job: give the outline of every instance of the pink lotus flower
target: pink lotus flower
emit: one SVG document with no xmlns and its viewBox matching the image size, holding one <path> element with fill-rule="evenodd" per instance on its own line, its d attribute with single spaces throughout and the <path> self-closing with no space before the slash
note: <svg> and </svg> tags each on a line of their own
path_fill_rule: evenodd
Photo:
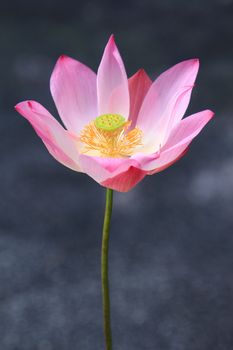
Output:
<svg viewBox="0 0 233 350">
<path fill-rule="evenodd" d="M 69 57 L 63 55 L 58 60 L 51 77 L 50 86 L 51 92 L 59 114 L 64 124 L 65 128 L 41 105 L 34 101 L 25 101 L 16 105 L 15 109 L 29 121 L 53 157 L 62 164 L 76 171 L 86 173 L 103 186 L 122 192 L 128 191 L 146 176 L 157 173 L 167 168 L 183 156 L 192 140 L 196 137 L 205 125 L 213 116 L 213 111 L 205 110 L 182 119 L 189 103 L 192 90 L 200 62 L 196 59 L 187 60 L 174 66 L 159 76 L 153 83 L 142 68 L 128 80 L 123 63 L 112 35 L 107 44 L 98 70 L 97 75 L 89 68 L 81 63 Z"/>
</svg>

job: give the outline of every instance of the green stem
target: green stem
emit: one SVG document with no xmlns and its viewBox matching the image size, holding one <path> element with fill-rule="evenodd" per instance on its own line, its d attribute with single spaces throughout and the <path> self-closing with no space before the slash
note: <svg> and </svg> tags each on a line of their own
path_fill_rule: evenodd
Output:
<svg viewBox="0 0 233 350">
<path fill-rule="evenodd" d="M 102 275 L 102 287 L 103 309 L 104 330 L 105 342 L 105 346 L 106 350 L 112 350 L 112 337 L 111 333 L 110 310 L 110 298 L 109 293 L 108 270 L 108 251 L 109 241 L 110 225 L 112 209 L 113 197 L 113 190 L 107 188 L 106 193 L 106 202 L 104 220 L 103 228 L 102 245 L 101 273 Z"/>
</svg>

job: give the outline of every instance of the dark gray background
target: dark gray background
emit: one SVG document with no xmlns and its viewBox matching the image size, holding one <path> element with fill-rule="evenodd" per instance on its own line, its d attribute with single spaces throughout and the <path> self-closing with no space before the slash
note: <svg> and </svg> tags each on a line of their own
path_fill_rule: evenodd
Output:
<svg viewBox="0 0 233 350">
<path fill-rule="evenodd" d="M 141 66 L 154 78 L 169 66 L 187 58 L 200 57 L 201 68 L 188 113 L 210 108 L 216 112 L 216 117 L 193 143 L 191 149 L 183 159 L 164 172 L 147 178 L 129 193 L 115 195 L 110 248 L 110 272 L 114 350 L 229 350 L 233 348 L 233 116 L 232 84 L 233 78 L 233 0 L 166 0 L 160 1 L 146 0 L 103 2 L 7 0 L 0 3 L 0 141 L 1 147 L 0 170 L 0 350 L 103 350 L 100 272 L 101 229 L 104 203 L 104 189 L 86 176 L 70 171 L 53 160 L 28 123 L 13 110 L 14 104 L 25 99 L 36 99 L 57 116 L 49 90 L 49 78 L 57 57 L 64 53 L 80 60 L 96 70 L 109 34 L 114 33 L 130 76 Z"/>
</svg>

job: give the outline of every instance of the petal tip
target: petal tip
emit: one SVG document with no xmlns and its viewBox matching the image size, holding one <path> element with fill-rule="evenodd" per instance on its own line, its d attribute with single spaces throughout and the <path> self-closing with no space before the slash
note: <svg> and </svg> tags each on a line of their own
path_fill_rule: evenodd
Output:
<svg viewBox="0 0 233 350">
<path fill-rule="evenodd" d="M 133 74 L 129 79 L 134 78 L 139 78 L 137 79 L 143 78 L 144 78 L 144 77 L 149 79 L 150 81 L 150 79 L 147 73 L 144 68 L 141 68 L 137 70 L 135 74 L 134 72 L 134 76 Z"/>
<path fill-rule="evenodd" d="M 200 62 L 199 58 L 195 58 L 194 60 L 194 64 L 198 67 L 200 66 Z"/>
<path fill-rule="evenodd" d="M 200 61 L 199 58 L 194 58 L 190 60 L 190 62 L 192 65 L 197 67 L 197 69 L 198 69 L 200 65 Z"/>
<path fill-rule="evenodd" d="M 111 50 L 115 50 L 114 49 L 116 46 L 115 39 L 115 35 L 113 34 L 111 34 L 107 43 L 106 48 L 110 48 Z"/>
<path fill-rule="evenodd" d="M 66 59 L 68 56 L 64 54 L 63 54 L 59 56 L 58 60 L 62 61 Z"/>
<path fill-rule="evenodd" d="M 209 114 L 209 119 L 211 120 L 215 115 L 215 113 L 211 110 L 207 110 L 207 111 Z"/>
<path fill-rule="evenodd" d="M 192 59 L 189 59 L 186 61 L 194 64 L 199 64 L 199 58 L 190 58 Z"/>
<path fill-rule="evenodd" d="M 192 68 L 192 66 L 197 68 L 198 70 L 200 63 L 200 62 L 199 58 L 190 58 L 192 59 L 188 59 L 182 62 L 179 63 L 183 64 L 181 63 L 188 65 L 186 66 L 191 66 Z"/>
<path fill-rule="evenodd" d="M 70 59 L 70 57 L 64 54 L 63 54 L 59 56 L 57 60 L 57 62 L 55 66 L 55 68 L 57 64 L 61 64 L 66 62 L 66 61 Z"/>
<path fill-rule="evenodd" d="M 140 68 L 137 72 L 137 73 L 139 76 L 142 75 L 146 74 L 146 72 L 144 68 Z"/>
<path fill-rule="evenodd" d="M 15 105 L 14 108 L 18 113 L 20 110 L 20 105 L 19 107 L 20 103 L 19 103 Z"/>
<path fill-rule="evenodd" d="M 109 42 L 111 43 L 115 43 L 115 35 L 113 33 L 110 35 Z"/>
<path fill-rule="evenodd" d="M 14 107 L 17 112 L 23 111 L 22 110 L 25 105 L 26 105 L 30 108 L 32 108 L 32 104 L 31 101 L 25 100 L 27 101 L 24 101 L 17 103 Z"/>
</svg>

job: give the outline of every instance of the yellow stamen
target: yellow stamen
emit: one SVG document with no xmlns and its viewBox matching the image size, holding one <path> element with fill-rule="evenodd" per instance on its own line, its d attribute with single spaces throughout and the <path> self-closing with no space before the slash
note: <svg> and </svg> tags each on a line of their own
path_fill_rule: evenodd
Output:
<svg viewBox="0 0 233 350">
<path fill-rule="evenodd" d="M 113 114 L 106 114 L 98 117 L 93 121 L 84 127 L 84 128 L 81 132 L 79 139 L 84 145 L 82 152 L 87 153 L 90 151 L 97 151 L 98 155 L 104 157 L 127 157 L 132 155 L 136 147 L 142 145 L 142 131 L 136 127 L 128 132 L 127 131 L 131 123 L 130 121 L 126 121 L 122 116 Z"/>
</svg>

